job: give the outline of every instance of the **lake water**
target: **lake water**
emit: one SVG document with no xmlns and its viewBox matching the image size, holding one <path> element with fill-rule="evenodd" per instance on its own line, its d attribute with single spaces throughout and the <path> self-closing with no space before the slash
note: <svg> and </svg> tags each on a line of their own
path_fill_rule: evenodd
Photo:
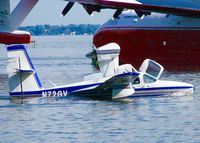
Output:
<svg viewBox="0 0 200 143">
<path fill-rule="evenodd" d="M 124 101 L 122 102 L 90 100 L 74 98 L 56 100 L 54 99 L 39 99 L 31 100 L 22 104 L 2 98 L 8 94 L 8 90 L 6 69 L 7 57 L 5 47 L 1 45 L 0 52 L 0 96 L 0 124 L 0 143 L 7 143 L 57 143 L 79 142 L 90 143 L 126 142 L 141 143 L 170 143 L 174 142 L 195 143 L 200 143 L 200 72 L 183 72 L 179 73 L 173 72 L 164 72 L 161 78 L 166 79 L 189 82 L 195 85 L 195 91 L 194 96 L 176 97 L 143 98 L 132 101 Z M 59 85 L 70 83 L 82 80 L 83 75 L 93 72 L 90 64 L 90 60 L 85 57 L 85 54 L 91 50 L 92 42 L 92 36 L 54 36 L 50 37 L 32 37 L 37 41 L 34 48 L 29 47 L 28 51 L 44 87 L 48 87 L 52 86 L 49 80 Z"/>
</svg>

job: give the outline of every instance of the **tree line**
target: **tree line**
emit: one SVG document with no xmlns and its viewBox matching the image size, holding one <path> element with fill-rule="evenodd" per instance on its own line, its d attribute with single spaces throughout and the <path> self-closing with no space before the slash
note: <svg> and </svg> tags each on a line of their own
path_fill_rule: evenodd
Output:
<svg viewBox="0 0 200 143">
<path fill-rule="evenodd" d="M 63 25 L 50 25 L 46 24 L 46 25 L 26 26 L 19 27 L 19 30 L 27 31 L 31 33 L 33 36 L 46 35 L 92 35 L 96 32 L 95 31 L 101 26 L 97 24 L 96 25 L 90 24 L 83 24 L 75 25 L 77 24 Z"/>
</svg>

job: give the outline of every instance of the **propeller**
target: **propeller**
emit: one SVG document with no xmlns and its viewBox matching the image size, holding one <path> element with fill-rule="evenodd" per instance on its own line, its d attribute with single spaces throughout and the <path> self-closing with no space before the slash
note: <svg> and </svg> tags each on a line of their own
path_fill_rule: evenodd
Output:
<svg viewBox="0 0 200 143">
<path fill-rule="evenodd" d="M 122 13 L 123 9 L 117 9 L 113 16 L 114 19 L 117 19 L 121 13 Z"/>
<path fill-rule="evenodd" d="M 74 2 L 68 2 L 68 3 L 65 8 L 64 8 L 62 12 L 62 16 L 65 16 L 70 10 L 73 6 L 74 4 Z"/>
</svg>

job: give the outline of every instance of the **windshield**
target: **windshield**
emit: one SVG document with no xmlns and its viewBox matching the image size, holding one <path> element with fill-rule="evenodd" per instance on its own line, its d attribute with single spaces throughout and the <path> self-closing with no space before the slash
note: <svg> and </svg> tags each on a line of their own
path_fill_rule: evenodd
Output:
<svg viewBox="0 0 200 143">
<path fill-rule="evenodd" d="M 158 79 L 161 75 L 164 69 L 163 66 L 156 62 L 152 60 L 148 59 L 147 59 L 141 64 L 143 65 L 141 65 L 139 70 L 142 72 L 146 73 L 156 79 Z"/>
<path fill-rule="evenodd" d="M 149 65 L 146 71 L 146 73 L 147 73 L 153 76 L 153 77 L 157 77 L 159 74 L 161 70 L 161 67 L 155 63 L 151 61 L 149 61 Z"/>
</svg>

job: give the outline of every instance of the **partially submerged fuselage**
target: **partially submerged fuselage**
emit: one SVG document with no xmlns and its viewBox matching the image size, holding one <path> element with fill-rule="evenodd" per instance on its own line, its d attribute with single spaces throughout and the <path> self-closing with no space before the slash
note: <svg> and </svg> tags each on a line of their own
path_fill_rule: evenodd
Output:
<svg viewBox="0 0 200 143">
<path fill-rule="evenodd" d="M 119 57 L 120 47 L 115 43 L 111 43 L 109 44 L 94 50 L 95 50 L 96 55 L 92 56 L 97 60 L 98 67 L 100 71 L 85 76 L 85 81 L 62 86 L 57 86 L 50 88 L 43 88 L 35 69 L 27 52 L 25 46 L 22 45 L 10 46 L 7 48 L 8 54 L 8 63 L 9 85 L 9 91 L 10 97 L 18 98 L 22 99 L 26 98 L 41 97 L 56 97 L 75 96 L 92 98 L 97 99 L 112 99 L 131 98 L 151 96 L 176 95 L 191 95 L 193 92 L 193 85 L 187 83 L 170 81 L 163 81 L 159 80 L 164 68 L 159 64 L 154 61 L 149 59 L 145 60 L 138 71 L 133 67 L 129 64 L 119 65 L 118 55 Z"/>
</svg>

